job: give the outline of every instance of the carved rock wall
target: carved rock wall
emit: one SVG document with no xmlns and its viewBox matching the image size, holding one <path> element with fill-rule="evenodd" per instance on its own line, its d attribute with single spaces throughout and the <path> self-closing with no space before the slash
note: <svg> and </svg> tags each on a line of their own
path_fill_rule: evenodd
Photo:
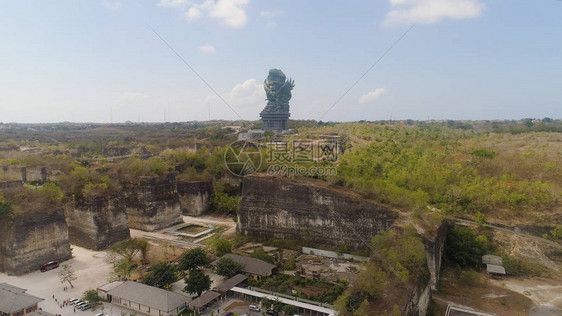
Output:
<svg viewBox="0 0 562 316">
<path fill-rule="evenodd" d="M 3 181 L 18 181 L 29 182 L 36 181 L 40 182 L 45 181 L 49 179 L 54 178 L 57 173 L 60 173 L 60 171 L 49 170 L 45 167 L 31 167 L 9 166 L 0 167 L 0 179 Z"/>
<path fill-rule="evenodd" d="M 208 210 L 211 196 L 213 191 L 212 181 L 178 181 L 177 187 L 181 209 L 184 215 L 198 216 L 201 215 Z"/>
<path fill-rule="evenodd" d="M 65 216 L 68 226 L 70 243 L 90 249 L 99 250 L 104 249 L 116 242 L 130 238 L 130 233 L 128 223 L 124 196 L 122 194 L 112 197 L 96 197 L 81 203 L 74 203 L 74 205 L 67 208 Z"/>
<path fill-rule="evenodd" d="M 146 231 L 155 231 L 182 222 L 182 215 L 178 196 L 176 179 L 171 173 L 164 177 L 141 177 L 138 179 L 124 183 L 124 189 L 127 216 L 128 216 L 129 227 Z"/>
<path fill-rule="evenodd" d="M 242 185 L 242 196 L 238 211 L 238 230 L 242 233 L 277 238 L 304 239 L 310 242 L 317 242 L 322 244 L 345 245 L 352 247 L 364 247 L 370 243 L 370 239 L 380 231 L 386 229 L 392 225 L 397 216 L 396 212 L 385 206 L 361 198 L 344 190 L 335 190 L 320 184 L 316 185 L 311 181 L 302 182 L 293 180 L 272 178 L 263 176 L 250 176 L 244 178 Z"/>
<path fill-rule="evenodd" d="M 19 216 L 12 220 L 8 220 L 4 219 L 0 221 L 0 270 L 10 275 L 18 275 L 38 270 L 41 264 L 54 260 L 64 261 L 72 257 L 68 235 L 68 229 L 62 209 L 37 212 L 30 216 Z"/>
<path fill-rule="evenodd" d="M 429 276 L 423 276 L 419 278 L 417 283 L 411 293 L 410 298 L 403 310 L 404 315 L 413 315 L 425 316 L 430 303 L 432 291 L 436 291 L 439 279 L 439 274 L 441 267 L 443 254 L 448 227 L 447 221 L 442 221 L 435 234 L 432 238 L 424 237 L 422 238 L 427 254 L 427 264 L 429 272 Z"/>
<path fill-rule="evenodd" d="M 433 291 L 437 290 L 437 287 L 439 279 L 442 262 L 443 253 L 445 245 L 447 232 L 448 228 L 448 222 L 444 220 L 438 228 L 436 232 L 435 237 L 431 239 L 424 238 L 424 243 L 427 254 L 427 262 L 430 274 L 430 286 Z"/>
</svg>

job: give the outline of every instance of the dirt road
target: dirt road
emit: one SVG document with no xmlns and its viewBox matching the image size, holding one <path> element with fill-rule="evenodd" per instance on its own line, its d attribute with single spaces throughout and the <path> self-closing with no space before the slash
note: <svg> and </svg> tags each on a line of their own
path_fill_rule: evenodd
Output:
<svg viewBox="0 0 562 316">
<path fill-rule="evenodd" d="M 490 280 L 490 283 L 500 287 L 504 287 L 510 290 L 524 295 L 533 301 L 538 306 L 529 311 L 529 315 L 539 316 L 562 315 L 562 283 L 558 280 L 554 280 L 539 278 L 520 279 L 510 278 L 509 279 L 497 280 Z"/>
</svg>

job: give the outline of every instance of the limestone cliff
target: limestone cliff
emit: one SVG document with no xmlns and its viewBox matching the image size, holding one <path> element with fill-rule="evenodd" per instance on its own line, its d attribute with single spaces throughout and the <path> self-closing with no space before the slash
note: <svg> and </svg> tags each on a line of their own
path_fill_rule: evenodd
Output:
<svg viewBox="0 0 562 316">
<path fill-rule="evenodd" d="M 181 209 L 184 215 L 198 216 L 201 215 L 208 210 L 211 195 L 213 191 L 212 181 L 178 181 L 177 187 Z"/>
<path fill-rule="evenodd" d="M 55 179 L 60 172 L 59 170 L 51 170 L 46 167 L 36 166 L 32 167 L 10 166 L 4 166 L 0 168 L 0 180 L 5 181 L 11 181 L 34 182 L 43 182 L 47 180 L 51 180 Z"/>
<path fill-rule="evenodd" d="M 410 292 L 408 301 L 404 307 L 402 314 L 407 315 L 425 316 L 431 300 L 432 292 L 438 290 L 438 285 L 444 249 L 448 227 L 448 221 L 442 220 L 437 227 L 435 233 L 431 234 L 425 234 L 421 236 L 427 255 L 427 266 L 429 275 L 420 275 Z"/>
<path fill-rule="evenodd" d="M 18 275 L 33 271 L 38 270 L 41 264 L 54 260 L 64 261 L 72 257 L 68 235 L 68 228 L 64 217 L 64 213 L 62 209 L 48 210 L 39 212 L 35 212 L 30 216 L 17 216 L 13 219 L 2 219 L 0 222 L 0 270 L 11 275 L 15 274 Z"/>
<path fill-rule="evenodd" d="M 69 238 L 71 243 L 83 247 L 96 250 L 104 249 L 116 242 L 129 238 L 130 236 L 124 197 L 121 192 L 118 195 L 105 197 L 104 196 L 94 197 L 82 202 L 76 202 L 71 206 L 67 207 L 65 216 L 69 231 Z"/>
<path fill-rule="evenodd" d="M 244 178 L 242 185 L 242 196 L 238 211 L 238 230 L 242 233 L 277 238 L 304 239 L 310 242 L 316 243 L 338 245 L 346 245 L 350 247 L 364 247 L 370 243 L 370 239 L 380 231 L 386 229 L 392 225 L 397 216 L 396 212 L 387 207 L 365 199 L 345 190 L 338 190 L 328 187 L 325 182 L 308 180 L 302 181 L 274 178 L 263 176 L 250 176 Z"/>
<path fill-rule="evenodd" d="M 177 185 L 174 174 L 170 174 L 162 177 L 141 177 L 134 180 L 127 181 L 123 183 L 123 189 L 125 196 L 126 211 L 128 217 L 129 227 L 147 231 L 153 231 L 174 225 L 174 224 L 182 222 L 182 217 L 177 189 Z"/>
</svg>

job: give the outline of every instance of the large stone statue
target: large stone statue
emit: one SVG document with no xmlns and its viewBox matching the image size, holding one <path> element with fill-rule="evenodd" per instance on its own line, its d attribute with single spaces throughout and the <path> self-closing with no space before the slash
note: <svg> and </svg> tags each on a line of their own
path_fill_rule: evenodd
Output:
<svg viewBox="0 0 562 316">
<path fill-rule="evenodd" d="M 291 91 L 294 86 L 294 81 L 291 79 L 287 80 L 285 75 L 280 69 L 271 69 L 268 76 L 264 82 L 264 87 L 268 102 L 266 106 L 260 114 L 261 117 L 264 124 L 264 130 L 286 130 L 288 119 L 290 115 L 289 110 L 289 101 L 291 98 Z"/>
</svg>

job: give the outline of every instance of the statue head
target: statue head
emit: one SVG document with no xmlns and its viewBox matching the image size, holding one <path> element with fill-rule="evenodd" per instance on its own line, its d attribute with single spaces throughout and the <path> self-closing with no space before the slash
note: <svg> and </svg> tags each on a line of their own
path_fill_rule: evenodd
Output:
<svg viewBox="0 0 562 316">
<path fill-rule="evenodd" d="M 286 78 L 285 74 L 279 69 L 271 69 L 267 78 L 267 80 L 271 88 L 275 88 L 280 86 L 281 85 L 285 82 Z"/>
</svg>

